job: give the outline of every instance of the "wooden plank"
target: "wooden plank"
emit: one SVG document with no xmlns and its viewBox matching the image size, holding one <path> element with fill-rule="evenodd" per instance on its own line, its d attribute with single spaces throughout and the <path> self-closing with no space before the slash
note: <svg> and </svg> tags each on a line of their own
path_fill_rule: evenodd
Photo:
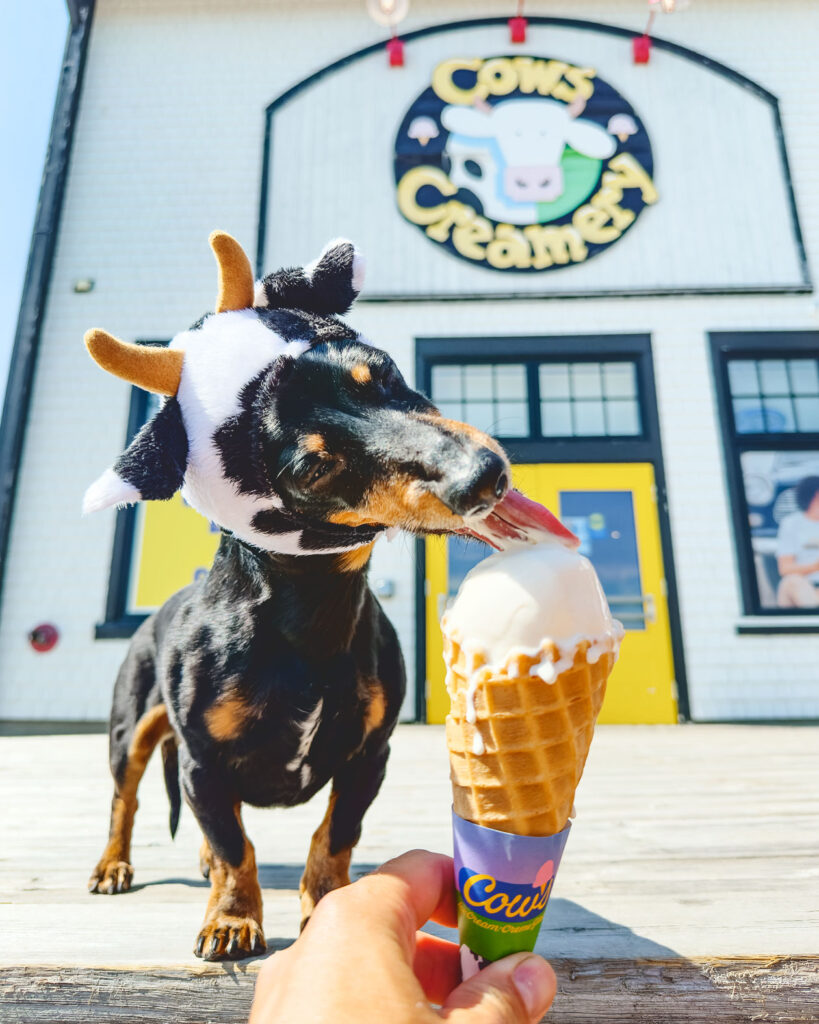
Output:
<svg viewBox="0 0 819 1024">
<path fill-rule="evenodd" d="M 819 923 L 816 852 L 819 847 L 819 729 L 812 727 L 600 727 L 577 798 L 578 813 L 537 949 L 557 965 L 562 988 L 549 1022 L 659 1024 L 674 1022 L 819 1021 L 817 962 Z M 258 962 L 235 966 L 203 965 L 190 952 L 206 907 L 207 885 L 197 873 L 198 827 L 186 807 L 175 843 L 169 838 L 160 763 L 152 762 L 142 787 L 134 837 L 135 889 L 122 897 L 88 896 L 84 884 L 105 840 L 110 788 L 104 735 L 0 737 L 0 802 L 3 812 L 0 875 L 0 1021 L 159 1021 L 240 1021 L 247 1010 Z M 410 847 L 451 850 L 447 757 L 441 728 L 404 726 L 398 730 L 384 788 L 367 816 L 354 863 L 355 875 Z M 323 816 L 326 793 L 306 805 L 286 810 L 246 809 L 245 822 L 256 847 L 265 907 L 265 930 L 271 951 L 289 944 L 298 933 L 298 883 L 311 833 Z"/>
<path fill-rule="evenodd" d="M 555 961 L 559 985 L 555 1004 L 545 1020 L 550 1024 L 718 1024 L 745 1024 L 768 1020 L 783 1024 L 802 1024 L 819 1020 L 819 958 L 765 958 L 761 959 Z M 204 966 L 196 970 L 156 969 L 149 971 L 86 970 L 78 968 L 26 967 L 0 969 L 0 997 L 3 1024 L 86 1024 L 89 1020 L 109 1024 L 236 1024 L 248 1016 L 258 965 Z"/>
</svg>

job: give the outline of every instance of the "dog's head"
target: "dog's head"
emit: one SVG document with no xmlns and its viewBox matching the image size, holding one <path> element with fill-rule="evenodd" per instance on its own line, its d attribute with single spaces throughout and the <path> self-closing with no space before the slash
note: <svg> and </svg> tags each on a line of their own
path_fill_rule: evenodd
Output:
<svg viewBox="0 0 819 1024">
<path fill-rule="evenodd" d="M 165 397 L 164 404 L 115 464 L 86 493 L 84 511 L 149 499 L 169 499 L 180 487 L 186 501 L 221 527 L 261 549 L 290 553 L 345 550 L 370 542 L 380 531 L 395 527 L 417 533 L 463 531 L 488 517 L 509 491 L 509 463 L 494 439 L 468 425 L 444 419 L 426 398 L 409 387 L 389 355 L 369 345 L 337 316 L 346 313 L 362 286 L 363 263 L 352 243 L 341 240 L 329 244 L 317 259 L 304 267 L 281 270 L 254 284 L 248 259 L 231 236 L 215 232 L 210 238 L 219 266 L 219 293 L 216 310 L 173 339 L 168 347 L 128 345 L 97 329 L 85 337 L 91 355 L 106 370 Z"/>
</svg>

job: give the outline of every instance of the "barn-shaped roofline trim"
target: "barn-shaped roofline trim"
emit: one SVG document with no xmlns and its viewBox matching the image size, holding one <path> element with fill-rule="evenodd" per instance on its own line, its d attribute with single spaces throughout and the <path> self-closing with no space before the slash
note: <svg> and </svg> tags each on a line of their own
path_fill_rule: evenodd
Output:
<svg viewBox="0 0 819 1024">
<path fill-rule="evenodd" d="M 802 285 L 785 289 L 790 292 L 810 292 L 812 287 L 804 241 L 799 220 L 778 99 L 771 91 L 742 73 L 706 55 L 675 42 L 651 35 L 652 47 L 670 52 L 730 80 L 753 93 L 772 107 L 774 126 L 788 199 L 792 230 L 800 265 Z M 298 95 L 303 90 L 345 67 L 384 49 L 388 40 L 383 39 L 341 57 L 310 74 L 284 91 L 266 106 L 255 269 L 258 279 L 270 268 L 265 268 L 265 253 L 273 120 L 276 111 Z M 616 36 L 626 39 L 641 37 L 643 32 L 615 25 L 574 18 L 527 15 L 528 24 L 571 28 Z M 472 19 L 464 19 L 420 28 L 400 35 L 404 42 L 454 30 L 507 24 L 509 18 L 495 16 Z M 595 297 L 606 297 L 606 293 L 596 291 Z M 755 289 L 729 289 L 730 293 Z M 665 290 L 664 295 L 677 294 L 674 290 Z M 435 296 L 423 296 L 426 301 L 433 301 Z"/>
<path fill-rule="evenodd" d="M 5 393 L 0 395 L 2 414 L 0 421 L 0 614 L 2 614 L 2 591 L 20 468 L 22 458 L 44 313 L 50 291 L 52 270 L 68 173 L 94 11 L 94 0 L 83 0 L 69 7 L 70 18 L 44 164 L 44 169 L 32 233 Z"/>
</svg>

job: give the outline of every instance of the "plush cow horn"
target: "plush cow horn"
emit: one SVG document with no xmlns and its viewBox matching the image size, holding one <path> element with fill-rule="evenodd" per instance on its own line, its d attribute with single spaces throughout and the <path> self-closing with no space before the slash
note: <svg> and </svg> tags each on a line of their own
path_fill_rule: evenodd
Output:
<svg viewBox="0 0 819 1024">
<path fill-rule="evenodd" d="M 218 313 L 246 309 L 253 306 L 254 292 L 254 282 L 252 269 L 248 258 L 237 241 L 227 233 L 215 230 L 209 237 L 209 242 L 217 260 L 219 271 L 218 296 L 215 311 Z"/>
<path fill-rule="evenodd" d="M 151 392 L 172 397 L 178 390 L 184 357 L 184 351 L 151 345 L 138 345 L 121 341 L 101 329 L 90 329 L 84 336 L 86 347 L 97 364 L 109 373 Z"/>
</svg>

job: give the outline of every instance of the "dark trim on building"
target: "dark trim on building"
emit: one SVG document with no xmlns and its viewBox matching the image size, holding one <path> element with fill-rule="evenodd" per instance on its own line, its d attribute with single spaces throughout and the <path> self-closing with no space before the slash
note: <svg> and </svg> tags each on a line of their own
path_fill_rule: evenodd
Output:
<svg viewBox="0 0 819 1024">
<path fill-rule="evenodd" d="M 774 128 L 787 192 L 791 226 L 799 258 L 802 281 L 805 286 L 804 291 L 811 292 L 813 288 L 803 235 L 799 219 L 798 210 L 785 137 L 781 111 L 778 98 L 772 96 L 771 103 L 774 119 Z"/>
<path fill-rule="evenodd" d="M 670 522 L 670 514 L 667 491 L 652 353 L 649 339 L 647 355 L 642 363 L 646 379 L 642 395 L 649 435 L 656 438 L 656 456 L 653 460 L 655 473 L 656 499 L 661 545 L 667 589 L 666 597 L 669 617 L 672 653 L 677 689 L 678 718 L 681 722 L 690 720 L 691 714 L 675 561 Z"/>
<path fill-rule="evenodd" d="M 740 456 L 746 451 L 819 451 L 819 433 L 737 433 L 734 428 L 732 400 L 728 376 L 729 360 L 772 358 L 778 359 L 799 358 L 811 355 L 819 359 L 819 331 L 767 330 L 763 331 L 709 332 L 715 391 L 722 443 L 722 456 L 727 483 L 736 558 L 736 567 L 744 614 L 770 619 L 770 627 L 738 623 L 737 633 L 775 632 L 780 633 L 819 631 L 815 629 L 795 627 L 790 623 L 776 626 L 776 618 L 799 616 L 799 609 L 762 608 L 759 599 L 747 503 Z M 815 616 L 815 609 L 805 611 Z"/>
<path fill-rule="evenodd" d="M 819 624 L 813 623 L 778 625 L 774 623 L 766 624 L 748 624 L 738 623 L 735 628 L 735 632 L 740 635 L 763 634 L 775 634 L 779 635 L 788 634 L 819 634 Z"/>
<path fill-rule="evenodd" d="M 489 293 L 364 294 L 357 298 L 356 303 L 390 304 L 395 303 L 466 302 L 530 301 L 607 299 L 706 296 L 760 295 L 764 294 L 779 295 L 809 294 L 813 292 L 813 286 L 808 280 L 801 284 L 791 285 L 777 285 L 702 287 L 691 287 L 617 290 L 608 289 L 579 292 L 523 292 Z"/>
<path fill-rule="evenodd" d="M 71 27 L 75 29 L 79 26 L 85 14 L 85 9 L 93 5 L 86 0 L 66 0 L 66 4 L 69 16 Z"/>
<path fill-rule="evenodd" d="M 122 639 L 130 639 L 137 629 L 148 616 L 144 615 L 124 615 L 116 620 L 109 620 L 96 624 L 94 631 L 95 640 Z"/>
<path fill-rule="evenodd" d="M 0 600 L 2 588 L 18 479 L 44 313 L 48 298 L 54 257 L 92 23 L 94 1 L 78 1 L 68 6 L 72 21 L 67 37 L 53 115 L 43 177 L 29 252 L 0 428 Z"/>
<path fill-rule="evenodd" d="M 668 51 L 724 77 L 749 91 L 770 105 L 788 197 L 792 231 L 800 266 L 801 282 L 794 285 L 707 289 L 693 288 L 626 293 L 652 295 L 762 293 L 804 293 L 812 290 L 809 268 L 795 198 L 778 98 L 754 80 L 710 57 L 674 42 L 652 35 L 652 45 L 655 49 Z M 327 76 L 359 60 L 384 49 L 387 40 L 380 40 L 331 62 L 295 84 L 276 97 L 266 108 L 265 142 L 263 156 L 256 258 L 256 277 L 263 277 L 265 270 L 265 250 L 269 183 L 272 172 L 272 120 L 275 112 L 305 89 Z M 565 27 L 617 36 L 629 40 L 642 35 L 642 31 L 580 19 L 528 15 L 528 24 Z M 507 17 L 483 17 L 428 26 L 400 35 L 404 42 L 454 30 L 507 24 Z M 503 296 L 473 295 L 455 296 L 449 295 L 364 297 L 364 301 L 450 301 L 454 299 L 489 300 L 536 297 L 525 293 L 519 296 L 512 293 Z M 580 298 L 613 294 L 620 298 L 620 293 L 593 292 L 589 294 L 572 296 Z M 559 298 L 570 297 L 552 293 L 537 298 Z"/>
<path fill-rule="evenodd" d="M 90 720 L 35 720 L 15 719 L 13 720 L 0 720 L 0 736 L 68 735 L 77 734 L 108 734 L 110 724 L 106 721 Z"/>
<path fill-rule="evenodd" d="M 513 462 L 536 463 L 581 462 L 649 462 L 654 466 L 658 518 L 666 584 L 669 619 L 679 718 L 686 721 L 691 717 L 673 550 L 650 336 L 646 334 L 564 335 L 529 337 L 482 337 L 416 338 L 416 387 L 430 394 L 432 365 L 447 362 L 518 361 L 536 356 L 592 361 L 615 357 L 632 359 L 636 362 L 643 435 L 633 438 L 501 439 Z M 425 544 L 419 540 L 416 545 L 418 571 L 415 598 L 416 644 L 416 711 L 419 721 L 426 720 L 426 595 Z"/>
<path fill-rule="evenodd" d="M 266 242 L 266 215 L 269 192 L 269 183 L 271 175 L 272 132 L 274 111 L 272 103 L 265 111 L 265 129 L 264 134 L 257 231 L 256 262 L 255 276 L 257 280 L 265 276 L 266 271 L 263 265 Z"/>
</svg>

